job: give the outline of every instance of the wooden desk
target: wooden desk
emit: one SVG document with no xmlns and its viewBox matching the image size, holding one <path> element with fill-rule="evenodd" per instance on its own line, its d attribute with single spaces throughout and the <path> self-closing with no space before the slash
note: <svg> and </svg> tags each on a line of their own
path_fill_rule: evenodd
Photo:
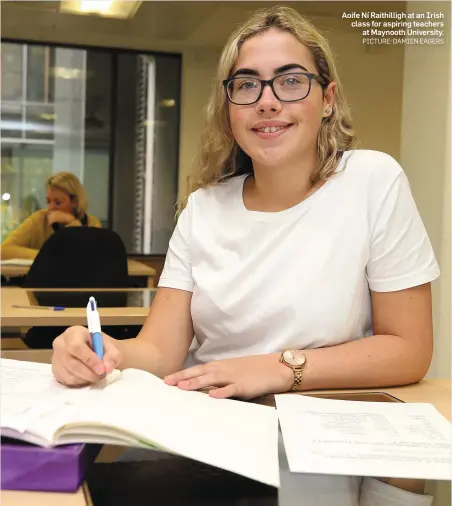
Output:
<svg viewBox="0 0 452 506">
<path fill-rule="evenodd" d="M 399 387 L 381 388 L 354 390 L 336 390 L 312 391 L 303 393 L 328 394 L 358 393 L 367 392 L 382 392 L 393 396 L 404 402 L 425 402 L 433 404 L 448 420 L 452 420 L 451 413 L 451 379 L 425 379 L 417 384 Z M 32 504 L 50 506 L 92 506 L 88 491 L 82 487 L 77 494 L 52 494 L 36 492 L 27 492 L 1 491 L 1 504 L 5 506 L 18 506 L 24 504 Z M 52 355 L 52 350 L 20 350 L 16 351 L 2 351 L 2 357 L 14 359 L 50 363 Z M 51 498 L 55 496 L 56 500 Z"/>
<path fill-rule="evenodd" d="M 17 491 L 1 490 L 1 501 L 2 506 L 24 506 L 28 505 L 33 506 L 93 506 L 87 485 L 83 485 L 74 493 L 56 493 L 46 492 L 24 491 Z"/>
<path fill-rule="evenodd" d="M 149 266 L 143 264 L 135 260 L 130 260 L 129 258 L 128 263 L 128 270 L 129 276 L 140 276 L 147 277 L 147 288 L 154 288 L 154 279 L 156 275 L 156 270 Z"/>
<path fill-rule="evenodd" d="M 13 305 L 30 306 L 30 301 L 27 290 L 21 288 L 11 287 L 4 287 L 1 291 L 1 327 L 59 326 L 86 325 L 86 308 L 67 308 L 63 311 L 54 311 L 46 309 L 30 309 L 14 308 Z M 143 292 L 149 299 L 149 304 L 144 307 L 125 307 L 121 308 L 115 307 L 100 307 L 99 312 L 102 324 L 105 325 L 142 325 L 147 316 L 152 297 L 155 293 L 155 289 L 100 290 L 90 289 L 89 291 L 93 293 L 106 291 L 113 292 Z M 50 290 L 48 289 L 44 291 L 76 291 L 74 290 Z"/>
<path fill-rule="evenodd" d="M 147 278 L 147 288 L 154 288 L 154 279 L 156 275 L 156 270 L 135 260 L 128 259 L 128 274 L 133 277 L 138 276 Z M 31 266 L 10 265 L 1 265 L 0 268 L 1 275 L 8 277 L 18 277 L 25 276 L 28 272 Z"/>
</svg>

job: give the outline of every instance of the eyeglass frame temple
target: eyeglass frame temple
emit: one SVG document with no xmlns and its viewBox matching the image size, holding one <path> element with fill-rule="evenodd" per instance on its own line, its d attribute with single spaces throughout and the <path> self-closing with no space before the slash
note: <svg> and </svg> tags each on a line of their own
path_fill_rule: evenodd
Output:
<svg viewBox="0 0 452 506">
<path fill-rule="evenodd" d="M 252 105 L 256 103 L 261 99 L 265 86 L 269 85 L 274 95 L 279 101 L 288 103 L 300 101 L 305 99 L 309 95 L 312 84 L 313 79 L 317 81 L 321 86 L 323 90 L 329 85 L 329 82 L 325 80 L 313 73 L 301 72 L 295 72 L 297 73 L 284 74 L 278 75 L 268 80 L 263 80 L 253 76 L 249 76 L 249 78 L 259 81 L 261 84 L 261 89 L 258 98 L 254 101 L 250 103 L 244 104 L 238 104 L 232 101 L 229 95 L 227 86 L 228 87 L 229 83 L 236 79 L 240 79 L 240 76 L 235 77 L 227 79 L 222 81 L 224 87 L 228 98 L 233 104 L 238 105 Z M 289 76 L 292 75 L 306 75 L 309 79 L 309 87 L 308 92 L 303 98 L 294 100 L 283 100 L 279 98 L 274 88 L 273 84 L 275 79 L 276 79 L 281 77 L 285 75 Z"/>
</svg>

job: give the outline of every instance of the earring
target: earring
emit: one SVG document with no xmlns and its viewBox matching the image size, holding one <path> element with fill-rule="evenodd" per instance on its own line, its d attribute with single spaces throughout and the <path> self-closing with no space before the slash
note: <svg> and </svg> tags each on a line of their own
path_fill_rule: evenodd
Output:
<svg viewBox="0 0 452 506">
<path fill-rule="evenodd" d="M 325 111 L 326 114 L 329 115 L 331 111 L 330 107 L 329 109 L 328 107 Z"/>
</svg>

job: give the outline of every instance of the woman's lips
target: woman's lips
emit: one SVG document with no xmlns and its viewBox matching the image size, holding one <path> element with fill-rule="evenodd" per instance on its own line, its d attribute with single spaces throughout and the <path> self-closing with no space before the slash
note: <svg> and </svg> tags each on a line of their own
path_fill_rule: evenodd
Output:
<svg viewBox="0 0 452 506">
<path fill-rule="evenodd" d="M 252 130 L 257 136 L 263 139 L 274 139 L 279 137 L 289 130 L 288 129 L 293 125 L 289 124 L 283 127 L 278 127 L 277 131 L 271 132 L 265 132 L 261 130 L 253 129 Z"/>
</svg>

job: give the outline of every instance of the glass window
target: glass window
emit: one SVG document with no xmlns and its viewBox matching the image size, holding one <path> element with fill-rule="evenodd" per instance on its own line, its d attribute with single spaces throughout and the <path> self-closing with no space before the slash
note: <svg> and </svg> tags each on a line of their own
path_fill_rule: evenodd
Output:
<svg viewBox="0 0 452 506">
<path fill-rule="evenodd" d="M 51 74 L 54 67 L 55 49 L 47 46 L 42 46 L 26 45 L 26 64 L 27 68 L 26 77 L 26 91 L 27 99 L 29 102 L 46 103 L 53 103 L 54 81 L 54 76 Z"/>
<path fill-rule="evenodd" d="M 23 46 L 19 44 L 2 43 L 1 59 L 2 65 L 2 80 L 1 93 L 2 101 L 8 100 L 19 101 L 23 99 L 23 82 L 22 78 L 23 74 Z"/>
<path fill-rule="evenodd" d="M 129 254 L 165 254 L 173 230 L 178 174 L 181 59 L 179 55 L 161 54 L 140 54 L 135 52 L 104 49 L 62 47 L 38 44 L 9 43 L 2 43 L 2 114 L 1 118 L 2 194 L 2 239 L 24 219 L 37 210 L 45 207 L 45 181 L 55 172 L 70 171 L 77 175 L 87 191 L 89 205 L 88 212 L 99 218 L 103 226 L 113 228 L 121 237 Z"/>
<path fill-rule="evenodd" d="M 138 254 L 166 254 L 170 237 L 174 228 L 175 207 L 177 196 L 180 104 L 181 62 L 179 55 L 158 54 L 154 55 L 126 53 L 119 53 L 117 63 L 117 93 L 115 97 L 115 108 L 117 117 L 122 119 L 116 123 L 113 181 L 113 227 L 121 236 L 129 253 Z"/>
<path fill-rule="evenodd" d="M 109 52 L 28 44 L 2 43 L 2 115 L 1 120 L 2 176 L 2 239 L 24 219 L 38 209 L 45 207 L 45 182 L 54 172 L 67 171 L 75 173 L 86 187 L 90 204 L 88 211 L 98 217 L 105 227 L 109 225 L 108 202 L 111 118 L 112 56 Z"/>
</svg>

